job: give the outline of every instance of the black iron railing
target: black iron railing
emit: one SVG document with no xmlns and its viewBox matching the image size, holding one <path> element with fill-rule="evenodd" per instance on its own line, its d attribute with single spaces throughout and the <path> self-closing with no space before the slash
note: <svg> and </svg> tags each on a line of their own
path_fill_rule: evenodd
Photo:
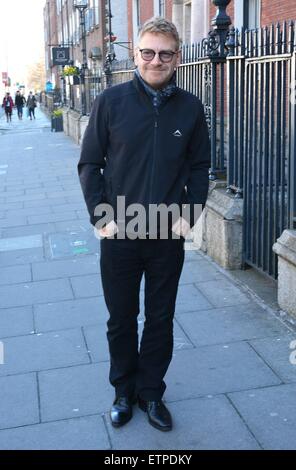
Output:
<svg viewBox="0 0 296 470">
<path fill-rule="evenodd" d="M 291 93 L 291 84 L 296 81 L 295 69 L 296 39 L 294 22 L 283 23 L 251 31 L 239 31 L 231 30 L 232 42 L 227 59 L 228 71 L 227 93 L 228 97 L 228 162 L 227 181 L 228 191 L 244 199 L 244 219 L 243 228 L 244 250 L 244 261 L 273 277 L 277 277 L 277 258 L 272 249 L 273 244 L 285 228 L 296 228 L 295 152 L 295 99 Z"/>
</svg>

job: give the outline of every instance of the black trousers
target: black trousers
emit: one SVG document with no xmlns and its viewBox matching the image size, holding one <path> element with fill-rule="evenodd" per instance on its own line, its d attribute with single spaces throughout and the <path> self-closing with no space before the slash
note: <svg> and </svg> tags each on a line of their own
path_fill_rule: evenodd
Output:
<svg viewBox="0 0 296 470">
<path fill-rule="evenodd" d="M 110 354 L 110 382 L 115 388 L 115 396 L 130 396 L 137 394 L 144 400 L 160 400 L 166 388 L 164 378 L 172 357 L 173 347 L 173 321 L 178 285 L 184 261 L 184 239 L 158 240 L 141 239 L 131 240 L 110 239 L 104 238 L 101 242 L 101 274 L 105 300 L 110 315 L 107 325 L 107 336 Z M 140 345 L 138 345 L 138 324 L 140 285 L 143 274 L 145 279 L 145 323 Z"/>
<path fill-rule="evenodd" d="M 35 108 L 33 107 L 32 109 L 30 106 L 29 111 L 29 116 L 32 120 L 32 115 L 35 119 Z"/>
</svg>

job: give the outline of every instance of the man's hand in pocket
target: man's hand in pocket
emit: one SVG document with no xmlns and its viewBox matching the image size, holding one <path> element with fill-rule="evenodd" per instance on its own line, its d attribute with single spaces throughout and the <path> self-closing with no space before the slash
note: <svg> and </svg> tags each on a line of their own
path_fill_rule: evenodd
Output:
<svg viewBox="0 0 296 470">
<path fill-rule="evenodd" d="M 117 232 L 118 234 L 118 228 L 117 224 L 113 221 L 109 222 L 104 228 L 100 229 L 99 230 L 95 228 L 96 234 L 97 234 L 102 238 L 106 238 L 113 237 Z"/>
<path fill-rule="evenodd" d="M 185 238 L 188 237 L 186 236 L 190 237 L 190 231 L 191 231 L 189 223 L 184 219 L 184 218 L 180 217 L 179 218 L 172 227 L 172 231 L 178 236 L 181 236 Z"/>
</svg>

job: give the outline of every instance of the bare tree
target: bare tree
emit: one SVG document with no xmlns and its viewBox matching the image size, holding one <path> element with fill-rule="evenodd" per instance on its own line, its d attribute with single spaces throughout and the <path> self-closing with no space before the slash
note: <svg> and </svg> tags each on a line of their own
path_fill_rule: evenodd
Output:
<svg viewBox="0 0 296 470">
<path fill-rule="evenodd" d="M 45 89 L 46 80 L 45 65 L 44 59 L 42 58 L 36 63 L 35 63 L 28 67 L 27 80 L 28 87 L 36 92 L 39 92 Z"/>
</svg>

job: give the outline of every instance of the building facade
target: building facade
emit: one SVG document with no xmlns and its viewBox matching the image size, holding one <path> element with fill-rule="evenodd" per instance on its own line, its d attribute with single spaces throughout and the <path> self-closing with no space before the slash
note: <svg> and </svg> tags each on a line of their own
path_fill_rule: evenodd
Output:
<svg viewBox="0 0 296 470">
<path fill-rule="evenodd" d="M 183 44 L 197 43 L 205 38 L 211 28 L 212 20 L 216 16 L 218 0 L 88 0 L 88 7 L 85 12 L 87 63 L 88 70 L 95 74 L 97 69 L 99 74 L 104 70 L 107 54 L 112 52 L 114 68 L 116 63 L 120 67 L 123 61 L 133 56 L 139 28 L 148 19 L 153 16 L 163 16 L 173 21 L 177 27 Z M 71 63 L 80 69 L 83 63 L 80 19 L 79 13 L 73 6 L 73 0 L 45 0 L 44 15 L 46 70 L 47 81 L 51 82 L 54 88 L 65 88 L 62 76 L 63 67 L 54 65 L 52 61 L 52 46 L 69 46 Z M 253 29 L 279 22 L 296 19 L 296 0 L 284 0 L 280 2 L 276 0 L 232 0 L 226 9 L 235 28 L 244 28 Z M 109 27 L 110 23 L 114 42 L 110 43 Z M 111 12 L 111 24 L 109 20 L 109 12 Z M 79 94 L 79 88 L 75 91 Z"/>
<path fill-rule="evenodd" d="M 53 83 L 53 86 L 59 88 L 61 84 L 62 67 L 54 65 L 52 59 L 52 47 L 69 47 L 69 52 L 71 63 L 81 69 L 83 61 L 82 53 L 80 17 L 78 11 L 73 6 L 73 0 L 46 0 L 44 11 L 45 46 L 46 66 L 46 73 L 47 79 Z M 85 12 L 86 47 L 87 53 L 87 64 L 89 69 L 102 66 L 105 51 L 104 36 L 105 27 L 104 16 L 104 3 L 100 0 L 88 0 L 88 7 Z"/>
<path fill-rule="evenodd" d="M 296 19 L 296 4 L 295 0 L 284 0 L 280 1 L 276 0 L 232 0 L 227 9 L 228 14 L 231 18 L 233 26 L 237 28 L 252 29 L 268 26 L 273 23 L 294 20 Z M 207 0 L 209 4 L 210 19 L 215 16 L 216 7 L 213 4 L 211 0 Z"/>
<path fill-rule="evenodd" d="M 201 41 L 206 36 L 211 27 L 211 22 L 216 13 L 216 6 L 212 0 L 88 0 L 89 5 L 85 13 L 87 60 L 89 69 L 98 68 L 103 68 L 106 55 L 108 51 L 108 42 L 106 38 L 108 26 L 108 9 L 111 4 L 111 15 L 112 33 L 116 39 L 113 45 L 113 50 L 118 61 L 132 57 L 137 38 L 139 27 L 148 19 L 153 16 L 163 16 L 173 21 L 176 25 L 183 43 L 193 43 Z M 73 8 L 73 0 L 46 0 L 44 11 L 44 19 L 47 79 L 57 86 L 61 75 L 61 68 L 52 64 L 51 49 L 53 45 L 67 45 L 70 49 L 70 56 L 73 64 L 80 68 L 82 63 L 80 22 L 78 11 Z M 276 0 L 232 0 L 227 9 L 233 25 L 237 28 L 244 28 L 253 29 L 286 20 L 296 20 L 296 0 L 284 0 L 280 2 Z M 91 54 L 95 47 L 95 54 Z M 96 60 L 91 59 L 95 56 Z"/>
<path fill-rule="evenodd" d="M 57 14 L 56 4 L 56 0 L 46 0 L 44 8 L 44 30 L 45 52 L 45 57 L 46 79 L 47 81 L 52 83 L 54 87 L 58 82 L 58 68 L 55 66 L 53 66 L 51 52 L 52 45 L 58 44 Z"/>
</svg>

